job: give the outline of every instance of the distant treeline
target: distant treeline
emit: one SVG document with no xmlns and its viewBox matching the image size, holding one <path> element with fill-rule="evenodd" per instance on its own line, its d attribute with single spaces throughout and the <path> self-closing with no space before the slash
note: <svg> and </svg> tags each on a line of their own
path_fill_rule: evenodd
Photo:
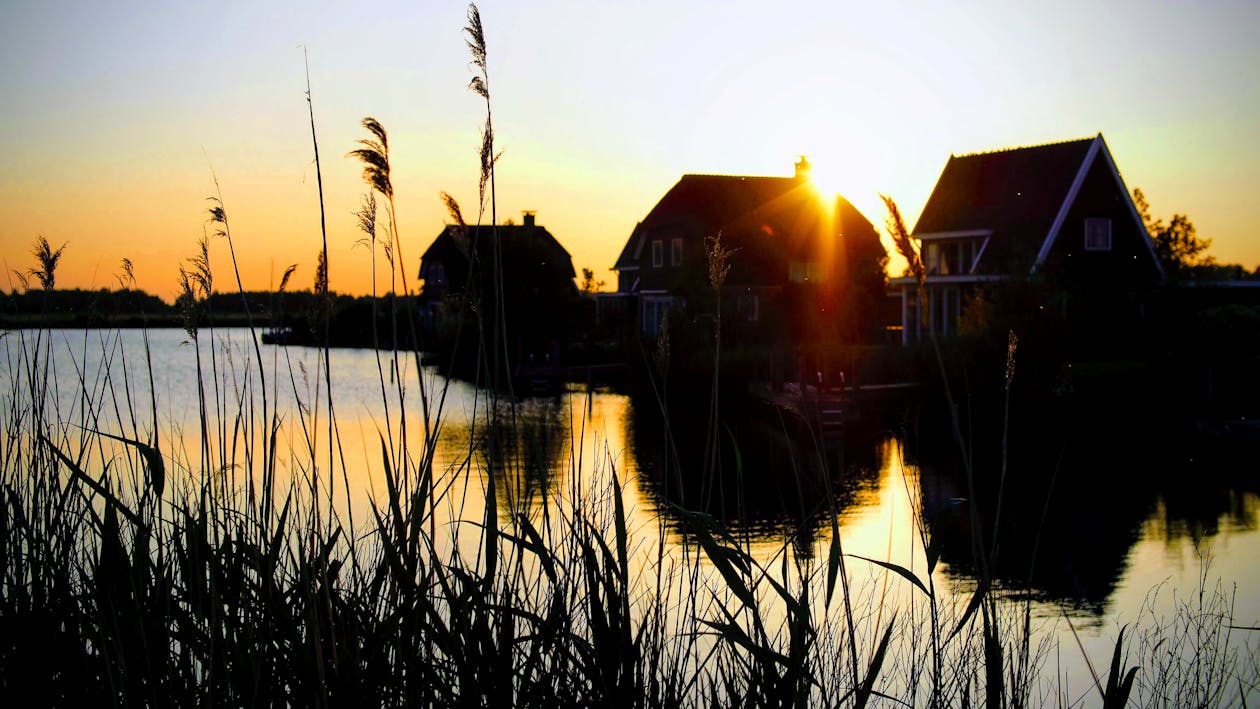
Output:
<svg viewBox="0 0 1260 709">
<path fill-rule="evenodd" d="M 33 290 L 0 293 L 0 325 L 9 328 L 44 326 L 63 327 L 125 326 L 166 323 L 173 326 L 178 324 L 179 316 L 174 306 L 151 294 L 138 290 L 95 290 L 75 289 Z"/>
<path fill-rule="evenodd" d="M 391 312 L 400 312 L 403 304 L 401 299 L 392 305 L 388 297 L 376 298 L 329 294 L 326 299 L 310 291 L 282 292 L 215 293 L 194 303 L 179 301 L 169 303 L 154 295 L 138 290 L 113 290 L 55 289 L 0 293 L 0 328 L 45 327 L 200 327 L 245 325 L 250 319 L 260 327 L 289 327 L 303 334 L 319 328 L 327 311 L 336 329 L 350 326 L 370 332 L 374 306 L 385 328 Z"/>
</svg>

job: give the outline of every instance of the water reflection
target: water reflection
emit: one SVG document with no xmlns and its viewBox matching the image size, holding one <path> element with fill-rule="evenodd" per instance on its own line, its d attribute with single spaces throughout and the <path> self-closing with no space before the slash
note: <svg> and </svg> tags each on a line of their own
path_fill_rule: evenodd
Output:
<svg viewBox="0 0 1260 709">
<path fill-rule="evenodd" d="M 819 537 L 830 528 L 833 513 L 841 515 L 859 500 L 861 491 L 873 489 L 878 483 L 886 436 L 864 431 L 853 431 L 842 440 L 819 446 L 781 422 L 753 412 L 724 408 L 716 452 L 712 447 L 707 413 L 676 409 L 666 418 L 654 401 L 634 400 L 629 410 L 627 441 L 640 470 L 641 487 L 653 499 L 654 514 L 662 518 L 675 534 L 686 537 L 680 511 L 701 512 L 717 520 L 748 541 L 778 544 L 789 539 L 799 557 L 814 557 Z"/>
<path fill-rule="evenodd" d="M 1129 420 L 1124 427 L 1101 428 L 1085 417 L 1074 426 L 1053 426 L 1040 420 L 1011 435 L 1004 484 L 1000 442 L 997 436 L 974 449 L 975 493 L 969 490 L 957 445 L 939 436 L 915 439 L 908 447 L 908 456 L 921 470 L 925 514 L 942 543 L 942 557 L 954 574 L 972 578 L 976 574 L 971 508 L 973 503 L 986 550 L 997 550 L 990 567 L 996 580 L 1010 588 L 1028 588 L 1049 602 L 1071 605 L 1084 612 L 1100 615 L 1131 570 L 1131 558 L 1138 543 L 1160 536 L 1166 544 L 1198 543 L 1218 535 L 1223 523 L 1233 531 L 1254 529 L 1260 514 L 1260 479 L 1238 474 L 1238 465 L 1255 467 L 1256 451 L 1239 458 L 1239 451 L 1221 448 L 1187 433 L 1167 430 L 1156 420 Z M 951 498 L 967 498 L 969 502 L 951 507 L 944 503 Z"/>
<path fill-rule="evenodd" d="M 1260 554 L 1260 457 L 1254 449 L 1227 448 L 1196 438 L 1157 410 L 1143 411 L 1141 401 L 1099 407 L 1089 416 L 1050 412 L 1036 419 L 1022 410 L 1012 429 L 1000 520 L 996 510 L 1001 466 L 1000 434 L 975 437 L 976 490 L 970 491 L 946 422 L 921 415 L 914 426 L 849 428 L 839 445 L 822 447 L 778 420 L 724 406 L 715 454 L 703 401 L 697 411 L 675 410 L 667 426 L 657 403 L 610 392 L 570 392 L 501 409 L 497 417 L 486 416 L 487 395 L 466 384 L 451 383 L 434 469 L 451 484 L 449 521 L 481 521 L 482 485 L 492 471 L 499 487 L 496 503 L 503 518 L 532 510 L 549 499 L 596 491 L 612 470 L 620 479 L 634 530 L 653 530 L 662 523 L 673 546 L 687 542 L 679 510 L 701 511 L 719 520 L 758 547 L 774 553 L 787 539 L 799 557 L 818 558 L 830 540 L 832 514 L 837 515 L 846 551 L 900 563 L 923 573 L 923 548 L 916 546 L 915 519 L 922 518 L 941 549 L 941 579 L 965 586 L 973 574 L 972 506 L 990 545 L 993 525 L 999 523 L 995 576 L 1007 587 L 1030 588 L 1045 601 L 1094 615 L 1141 604 L 1144 592 L 1167 577 L 1195 579 L 1196 569 L 1184 567 L 1187 550 L 1215 542 L 1216 574 L 1239 583 L 1252 607 L 1260 604 L 1255 554 Z M 102 431 L 148 434 L 148 406 L 132 407 L 140 421 L 117 415 L 113 401 L 148 401 L 150 393 L 141 332 L 67 332 L 53 334 L 57 389 L 46 392 L 68 435 L 78 435 L 74 422 L 90 422 Z M 370 519 L 365 501 L 383 489 L 382 428 L 386 427 L 374 352 L 343 350 L 332 352 L 333 387 L 339 419 L 338 460 L 348 460 L 345 488 L 358 520 Z M 195 475 L 199 453 L 194 351 L 179 331 L 152 331 L 149 338 L 157 406 L 172 475 Z M 315 350 L 264 350 L 269 368 L 270 401 L 287 428 L 279 436 L 294 449 L 278 466 L 296 476 L 328 459 L 325 436 L 307 457 L 297 424 L 319 397 Z M 218 392 L 227 428 L 211 427 L 215 445 L 237 446 L 233 430 L 233 396 L 246 386 L 236 381 L 245 333 L 226 330 L 202 345 L 204 357 L 217 351 L 225 383 L 206 380 L 207 391 Z M 6 337 L 0 359 L 1 405 L 22 389 L 21 337 Z M 419 420 L 419 394 L 411 386 L 404 401 L 412 421 Z M 247 479 L 249 462 L 242 455 L 231 479 Z M 423 446 L 414 423 L 408 433 L 412 454 Z M 976 431 L 1002 429 L 978 421 Z"/>
<path fill-rule="evenodd" d="M 550 499 L 556 492 L 556 477 L 567 469 L 566 453 L 572 446 L 570 409 L 560 397 L 529 399 L 514 405 L 501 404 L 495 416 L 488 417 L 477 443 L 483 474 L 493 472 L 502 483 L 502 494 L 497 496 L 500 512 L 510 516 L 523 513 L 540 501 Z"/>
</svg>

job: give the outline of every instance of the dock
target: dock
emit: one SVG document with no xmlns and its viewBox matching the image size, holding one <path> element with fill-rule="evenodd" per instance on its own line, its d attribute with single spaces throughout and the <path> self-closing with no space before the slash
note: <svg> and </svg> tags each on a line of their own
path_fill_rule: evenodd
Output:
<svg viewBox="0 0 1260 709">
<path fill-rule="evenodd" d="M 750 396 L 777 410 L 786 417 L 816 433 L 825 441 L 838 439 L 843 434 L 846 424 L 859 422 L 869 415 L 872 407 L 906 397 L 922 385 L 915 382 L 904 382 L 845 387 L 818 387 L 808 384 L 803 387 L 799 383 L 790 382 L 777 389 L 764 382 L 754 382 L 749 385 Z"/>
</svg>

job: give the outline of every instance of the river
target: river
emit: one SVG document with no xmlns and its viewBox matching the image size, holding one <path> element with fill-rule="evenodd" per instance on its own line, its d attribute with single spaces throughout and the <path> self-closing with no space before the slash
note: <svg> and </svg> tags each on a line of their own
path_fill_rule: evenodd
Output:
<svg viewBox="0 0 1260 709">
<path fill-rule="evenodd" d="M 788 553 L 806 566 L 826 557 L 835 518 L 854 584 L 900 599 L 914 592 L 907 581 L 855 556 L 896 564 L 927 580 L 925 538 L 937 539 L 941 558 L 931 577 L 943 599 L 964 598 L 975 588 L 969 543 L 958 530 L 967 492 L 933 447 L 916 445 L 908 428 L 879 427 L 847 437 L 839 450 L 818 451 L 775 430 L 773 423 L 722 422 L 721 473 L 703 481 L 694 473 L 708 454 L 702 422 L 682 423 L 667 435 L 657 403 L 606 390 L 574 390 L 500 410 L 513 425 L 497 433 L 487 427 L 492 397 L 466 382 L 444 380 L 406 354 L 346 349 L 330 352 L 331 398 L 336 415 L 330 466 L 326 381 L 320 350 L 262 346 L 261 379 L 248 329 L 202 330 L 196 342 L 181 329 L 27 331 L 6 332 L 0 369 L 0 403 L 6 413 L 28 385 L 26 366 L 35 351 L 52 352 L 47 404 L 69 437 L 85 428 L 148 439 L 154 411 L 173 489 L 184 489 L 211 474 L 238 490 L 258 473 L 262 422 L 275 417 L 279 433 L 277 475 L 304 490 L 313 483 L 333 499 L 332 507 L 361 526 L 385 491 L 385 468 L 413 470 L 423 448 L 426 400 L 435 438 L 433 468 L 443 492 L 442 524 L 451 531 L 482 519 L 486 469 L 500 471 L 499 516 L 503 521 L 557 500 L 607 496 L 611 474 L 619 481 L 636 554 L 650 560 L 664 543 L 670 554 L 690 543 L 679 510 L 697 508 L 720 520 L 768 564 Z M 1260 467 L 1255 456 L 1171 444 L 1136 427 L 1125 437 L 1098 437 L 1082 442 L 1042 441 L 1012 455 L 1000 553 L 1007 562 L 995 572 L 1013 597 L 1031 598 L 1032 618 L 1057 644 L 1046 660 L 1071 701 L 1092 692 L 1082 650 L 1104 676 L 1118 628 L 1174 613 L 1219 588 L 1237 626 L 1260 626 Z M 1243 650 L 1256 631 L 1238 630 L 1233 645 Z M 462 541 L 455 530 L 446 537 L 454 546 L 477 542 Z M 203 410 L 209 431 L 200 435 Z"/>
</svg>

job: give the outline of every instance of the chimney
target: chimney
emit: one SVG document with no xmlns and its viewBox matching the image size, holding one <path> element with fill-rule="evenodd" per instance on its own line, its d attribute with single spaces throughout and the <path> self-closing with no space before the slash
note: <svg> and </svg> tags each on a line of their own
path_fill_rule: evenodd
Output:
<svg viewBox="0 0 1260 709">
<path fill-rule="evenodd" d="M 535 226 L 535 216 L 536 212 L 532 210 L 525 210 L 523 213 L 523 227 L 532 228 Z"/>
<path fill-rule="evenodd" d="M 795 165 L 795 178 L 799 180 L 806 180 L 810 178 L 812 165 L 808 160 L 806 156 L 801 155 Z"/>
</svg>

